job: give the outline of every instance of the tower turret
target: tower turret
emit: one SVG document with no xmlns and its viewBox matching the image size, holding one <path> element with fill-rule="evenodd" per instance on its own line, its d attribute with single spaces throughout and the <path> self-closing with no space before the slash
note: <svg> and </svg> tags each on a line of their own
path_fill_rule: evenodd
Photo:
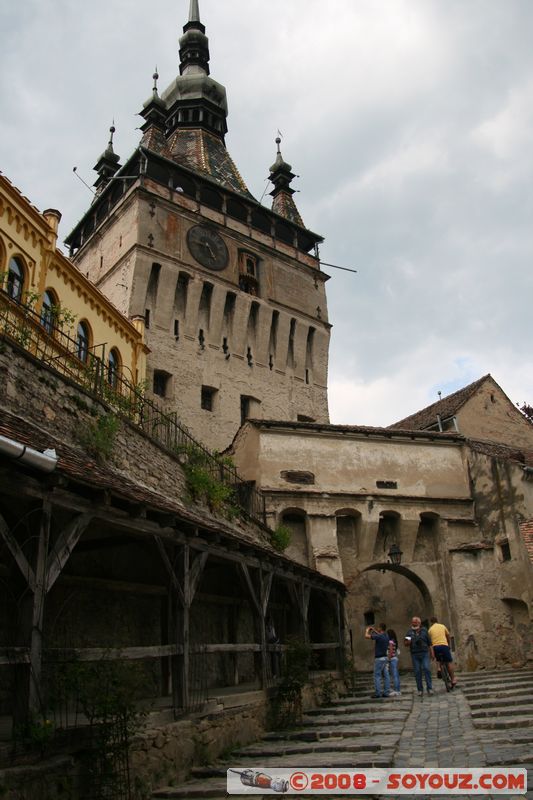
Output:
<svg viewBox="0 0 533 800">
<path fill-rule="evenodd" d="M 113 145 L 113 137 L 115 130 L 114 121 L 110 129 L 110 138 L 106 149 L 101 155 L 93 169 L 98 173 L 98 177 L 94 184 L 97 196 L 101 193 L 112 177 L 120 167 L 120 156 L 114 152 Z"/>
<path fill-rule="evenodd" d="M 284 161 L 280 149 L 281 139 L 279 136 L 275 139 L 277 147 L 277 154 L 275 162 L 270 168 L 270 174 L 269 178 L 275 188 L 270 193 L 273 198 L 272 205 L 272 210 L 276 213 L 297 224 L 304 227 L 303 221 L 300 215 L 293 198 L 295 191 L 289 186 L 296 175 L 292 171 L 291 165 Z"/>
</svg>

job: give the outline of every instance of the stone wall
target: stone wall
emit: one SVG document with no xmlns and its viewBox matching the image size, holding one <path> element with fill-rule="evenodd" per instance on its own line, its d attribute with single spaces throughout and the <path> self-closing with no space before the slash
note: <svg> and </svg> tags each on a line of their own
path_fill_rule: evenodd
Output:
<svg viewBox="0 0 533 800">
<path fill-rule="evenodd" d="M 48 368 L 15 345 L 5 343 L 0 350 L 0 402 L 3 408 L 40 426 L 71 446 L 80 446 L 80 435 L 90 426 L 94 424 L 96 417 L 109 413 L 108 407 L 65 377 Z M 185 480 L 182 468 L 175 458 L 154 443 L 137 428 L 122 419 L 114 444 L 110 465 L 126 477 L 177 501 L 184 494 Z"/>
</svg>

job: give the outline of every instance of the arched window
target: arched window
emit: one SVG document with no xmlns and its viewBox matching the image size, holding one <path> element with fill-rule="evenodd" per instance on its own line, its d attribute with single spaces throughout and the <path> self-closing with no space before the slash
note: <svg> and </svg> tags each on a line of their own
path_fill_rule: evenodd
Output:
<svg viewBox="0 0 533 800">
<path fill-rule="evenodd" d="M 113 348 L 110 352 L 108 358 L 107 379 L 110 386 L 116 389 L 120 373 L 120 356 L 117 349 Z"/>
<path fill-rule="evenodd" d="M 77 355 L 80 360 L 84 362 L 88 360 L 89 347 L 90 343 L 90 335 L 88 323 L 82 320 L 78 325 L 77 332 Z"/>
<path fill-rule="evenodd" d="M 9 262 L 7 284 L 7 292 L 9 296 L 18 302 L 21 302 L 24 284 L 24 269 L 21 262 L 18 258 L 11 258 Z"/>
<path fill-rule="evenodd" d="M 48 333 L 52 333 L 57 323 L 57 315 L 56 311 L 58 304 L 54 293 L 50 290 L 46 290 L 44 293 L 40 320 L 41 324 Z"/>
</svg>

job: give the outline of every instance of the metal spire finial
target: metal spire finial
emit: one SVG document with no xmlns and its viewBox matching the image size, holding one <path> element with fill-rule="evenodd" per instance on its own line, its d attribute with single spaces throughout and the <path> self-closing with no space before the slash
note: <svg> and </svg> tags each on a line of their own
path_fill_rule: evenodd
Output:
<svg viewBox="0 0 533 800">
<path fill-rule="evenodd" d="M 111 127 L 109 128 L 110 134 L 110 138 L 108 143 L 108 147 L 109 149 L 113 150 L 113 136 L 115 132 L 116 128 L 115 127 L 114 119 L 113 119 Z"/>
<path fill-rule="evenodd" d="M 197 0 L 190 0 L 189 22 L 200 22 L 199 4 Z"/>
<path fill-rule="evenodd" d="M 152 77 L 154 81 L 153 90 L 154 95 L 157 95 L 158 92 L 157 87 L 157 81 L 159 77 L 158 70 L 157 71 L 157 66 L 156 64 L 155 70 Z"/>
</svg>

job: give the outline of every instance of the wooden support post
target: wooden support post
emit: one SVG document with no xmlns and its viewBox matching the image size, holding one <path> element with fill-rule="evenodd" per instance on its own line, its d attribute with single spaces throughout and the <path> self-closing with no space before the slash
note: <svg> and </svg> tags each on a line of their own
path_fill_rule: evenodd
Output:
<svg viewBox="0 0 533 800">
<path fill-rule="evenodd" d="M 61 573 L 72 551 L 91 519 L 91 515 L 87 514 L 79 515 L 60 532 L 55 543 L 53 550 L 49 552 L 52 510 L 50 499 L 46 498 L 43 501 L 34 565 L 30 564 L 4 519 L 0 515 L 0 540 L 3 540 L 18 566 L 27 585 L 29 592 L 22 604 L 19 637 L 20 644 L 29 648 L 29 667 L 21 666 L 17 678 L 15 720 L 16 724 L 22 724 L 26 721 L 28 713 L 33 714 L 42 711 L 41 704 L 42 691 L 41 687 L 42 671 L 43 628 L 45 600 L 47 594 Z"/>
</svg>

